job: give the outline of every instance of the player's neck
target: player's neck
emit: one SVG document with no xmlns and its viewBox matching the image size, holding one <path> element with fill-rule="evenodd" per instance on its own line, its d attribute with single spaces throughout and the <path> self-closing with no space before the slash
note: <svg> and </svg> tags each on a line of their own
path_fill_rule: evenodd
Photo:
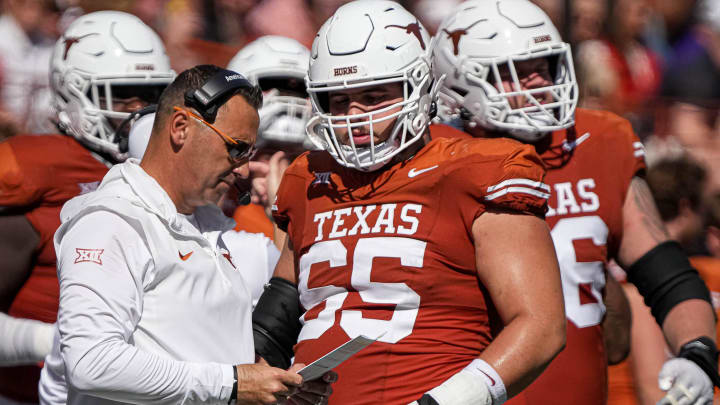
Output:
<svg viewBox="0 0 720 405">
<path fill-rule="evenodd" d="M 499 138 L 503 137 L 508 138 L 515 139 L 506 132 L 495 130 L 486 129 L 478 125 L 472 126 L 466 124 L 464 126 L 464 131 L 473 137 L 478 138 Z M 542 154 L 550 148 L 552 143 L 552 136 L 544 136 L 535 142 L 528 142 L 520 141 L 534 146 L 538 154 Z"/>
<path fill-rule="evenodd" d="M 469 122 L 465 122 L 463 130 L 467 133 L 476 138 L 508 138 L 511 136 L 507 133 L 502 131 L 488 129 L 483 127 L 479 125 L 472 125 L 471 126 Z"/>
<path fill-rule="evenodd" d="M 423 148 L 429 143 L 431 139 L 430 134 L 429 128 L 426 128 L 421 138 L 406 149 L 398 154 L 387 167 L 393 166 L 397 163 L 407 161 L 411 159 Z"/>
</svg>

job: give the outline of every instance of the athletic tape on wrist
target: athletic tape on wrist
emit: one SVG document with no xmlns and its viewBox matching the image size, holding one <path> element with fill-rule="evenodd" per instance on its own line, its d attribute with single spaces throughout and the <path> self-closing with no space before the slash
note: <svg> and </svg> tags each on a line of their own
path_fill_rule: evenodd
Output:
<svg viewBox="0 0 720 405">
<path fill-rule="evenodd" d="M 463 370 L 475 375 L 483 378 L 493 399 L 493 405 L 499 405 L 507 401 L 507 394 L 505 385 L 498 373 L 486 362 L 480 359 L 475 359 L 467 366 Z"/>
</svg>

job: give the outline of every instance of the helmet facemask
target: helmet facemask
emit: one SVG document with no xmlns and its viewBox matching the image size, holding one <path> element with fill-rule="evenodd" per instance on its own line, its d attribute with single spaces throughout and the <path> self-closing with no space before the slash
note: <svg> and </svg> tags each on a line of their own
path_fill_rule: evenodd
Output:
<svg viewBox="0 0 720 405">
<path fill-rule="evenodd" d="M 342 165 L 364 171 L 373 171 L 383 166 L 399 153 L 407 148 L 421 138 L 428 124 L 431 99 L 431 80 L 429 64 L 425 58 L 421 58 L 397 74 L 374 77 L 370 79 L 334 84 L 308 83 L 308 88 L 316 115 L 308 123 L 307 130 L 309 137 L 317 146 L 326 150 Z M 349 115 L 333 115 L 328 112 L 328 93 L 340 90 L 386 85 L 392 83 L 400 83 L 402 87 L 402 101 L 365 113 Z M 374 137 L 374 124 L 395 120 L 387 140 L 376 144 Z M 356 145 L 351 134 L 353 128 L 369 126 L 370 145 Z M 339 127 L 347 130 L 347 144 L 343 143 L 336 131 Z"/>
<path fill-rule="evenodd" d="M 464 58 L 460 63 L 457 74 L 463 76 L 468 88 L 473 90 L 461 95 L 462 89 L 450 89 L 442 91 L 441 99 L 444 106 L 455 106 L 454 113 L 466 114 L 463 118 L 470 118 L 470 125 L 479 125 L 488 129 L 505 131 L 525 141 L 535 141 L 543 137 L 546 133 L 566 128 L 574 124 L 574 113 L 578 98 L 578 91 L 570 49 L 566 44 L 561 43 L 533 49 L 526 52 L 505 57 L 485 58 Z M 554 84 L 548 86 L 522 90 L 516 67 L 517 63 L 536 59 L 545 58 L 549 61 L 550 74 Z M 502 84 L 501 70 L 508 71 L 511 90 L 505 89 Z M 526 105 L 513 107 L 511 101 L 512 97 L 523 97 Z M 441 52 L 450 53 L 446 48 Z"/>
<path fill-rule="evenodd" d="M 433 41 L 432 54 L 436 77 L 447 75 L 440 97 L 439 110 L 445 120 L 461 118 L 466 126 L 478 126 L 491 131 L 498 131 L 526 142 L 535 142 L 550 132 L 567 128 L 574 124 L 574 113 L 578 99 L 578 89 L 569 45 L 562 41 L 559 33 L 545 12 L 529 0 L 510 0 L 487 2 L 480 0 L 469 0 L 460 4 L 442 23 Z M 548 62 L 546 71 L 544 61 Z"/>
<path fill-rule="evenodd" d="M 259 149 L 278 150 L 294 153 L 301 152 L 314 147 L 305 134 L 305 127 L 312 113 L 311 107 L 304 81 L 309 61 L 309 49 L 295 40 L 280 36 L 269 35 L 258 38 L 239 51 L 228 64 L 228 68 L 244 74 L 253 83 L 259 85 L 263 92 L 263 105 L 259 110 L 260 122 L 256 144 Z"/>
<path fill-rule="evenodd" d="M 126 156 L 120 149 L 121 135 L 116 133 L 119 124 L 129 116 L 131 109 L 140 108 L 147 104 L 156 103 L 162 90 L 173 81 L 175 75 L 159 36 L 139 19 L 131 14 L 115 11 L 99 11 L 81 16 L 70 25 L 56 43 L 50 61 L 50 78 L 53 100 L 58 126 L 63 132 L 74 137 L 89 149 L 115 162 L 123 161 Z"/>
<path fill-rule="evenodd" d="M 269 80 L 259 79 L 260 87 L 271 89 L 263 94 L 263 105 L 258 112 L 260 118 L 258 144 L 258 148 L 268 147 L 273 149 L 292 150 L 296 149 L 299 151 L 314 148 L 305 135 L 305 127 L 312 114 L 311 105 L 304 87 L 304 81 L 292 78 L 281 78 Z M 290 86 L 285 82 L 292 83 L 297 80 L 300 85 Z"/>
<path fill-rule="evenodd" d="M 118 101 L 138 99 L 145 104 L 156 104 L 162 91 L 172 80 L 172 76 L 151 78 L 140 75 L 134 78 L 130 75 L 121 78 L 86 75 L 74 71 L 73 76 L 80 76 L 79 80 L 72 80 L 63 87 L 68 94 L 59 94 L 66 104 L 58 109 L 60 120 L 59 124 L 62 130 L 70 133 L 79 135 L 80 140 L 96 151 L 108 155 L 116 161 L 124 161 L 125 155 L 117 149 L 120 138 L 128 135 L 117 133 L 117 128 L 122 121 L 128 118 L 131 112 L 118 110 Z"/>
</svg>

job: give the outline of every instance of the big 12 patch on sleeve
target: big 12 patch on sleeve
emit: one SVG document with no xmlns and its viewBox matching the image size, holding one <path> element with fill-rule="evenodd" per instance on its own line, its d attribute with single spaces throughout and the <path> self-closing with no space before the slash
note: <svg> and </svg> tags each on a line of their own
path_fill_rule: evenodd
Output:
<svg viewBox="0 0 720 405">
<path fill-rule="evenodd" d="M 88 262 L 92 262 L 97 264 L 102 265 L 102 261 L 101 256 L 105 249 L 90 249 L 76 248 L 75 250 L 78 255 L 75 260 L 74 263 Z"/>
</svg>

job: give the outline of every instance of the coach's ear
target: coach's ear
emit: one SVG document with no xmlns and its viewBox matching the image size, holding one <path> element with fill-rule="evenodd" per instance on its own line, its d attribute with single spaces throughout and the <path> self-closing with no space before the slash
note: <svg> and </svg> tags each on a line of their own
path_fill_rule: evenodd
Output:
<svg viewBox="0 0 720 405">
<path fill-rule="evenodd" d="M 185 143 L 189 137 L 191 129 L 190 122 L 191 118 L 188 112 L 183 109 L 175 108 L 172 114 L 169 118 L 169 130 L 170 140 L 174 151 L 179 150 Z"/>
</svg>

